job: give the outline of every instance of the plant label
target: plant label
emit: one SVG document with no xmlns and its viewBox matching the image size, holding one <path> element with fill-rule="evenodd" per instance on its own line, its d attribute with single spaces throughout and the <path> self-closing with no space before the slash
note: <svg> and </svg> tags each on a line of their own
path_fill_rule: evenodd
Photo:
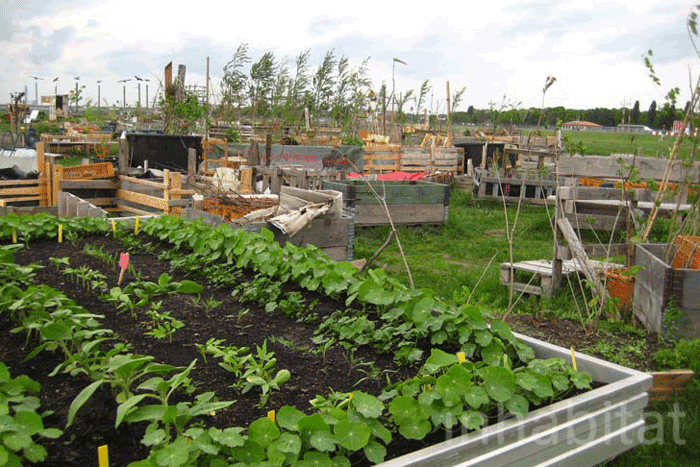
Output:
<svg viewBox="0 0 700 467">
<path fill-rule="evenodd" d="M 139 228 L 139 216 L 136 216 L 135 219 L 134 230 L 134 234 L 138 234 Z"/>
<path fill-rule="evenodd" d="M 99 467 L 109 467 L 108 449 L 108 445 L 103 445 L 99 447 L 98 448 L 98 463 Z"/>
<path fill-rule="evenodd" d="M 12 243 L 17 243 L 17 235 L 16 230 L 14 227 L 12 230 Z"/>
<path fill-rule="evenodd" d="M 112 231 L 115 232 L 116 232 L 116 224 L 115 220 L 112 220 L 111 223 L 112 227 Z"/>
<path fill-rule="evenodd" d="M 129 264 L 129 254 L 128 252 L 126 253 L 120 253 L 119 264 L 120 268 L 124 270 L 128 268 Z"/>
<path fill-rule="evenodd" d="M 573 345 L 571 348 L 572 366 L 574 370 L 574 371 L 578 371 L 577 368 L 575 353 Z"/>
<path fill-rule="evenodd" d="M 126 253 L 120 253 L 119 264 L 120 268 L 121 268 L 119 276 L 117 285 L 121 285 L 122 282 L 127 268 L 128 268 L 129 264 L 129 254 L 128 252 Z"/>
<path fill-rule="evenodd" d="M 268 418 L 272 421 L 275 422 L 276 417 L 275 416 L 275 410 L 269 410 L 267 414 Z"/>
<path fill-rule="evenodd" d="M 59 224 L 58 227 L 58 243 L 62 243 L 63 233 L 63 229 L 62 224 Z"/>
</svg>

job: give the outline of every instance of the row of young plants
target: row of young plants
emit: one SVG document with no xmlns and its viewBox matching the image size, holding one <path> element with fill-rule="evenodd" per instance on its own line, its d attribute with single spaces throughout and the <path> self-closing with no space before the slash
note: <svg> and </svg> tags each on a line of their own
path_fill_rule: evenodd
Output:
<svg viewBox="0 0 700 467">
<path fill-rule="evenodd" d="M 165 412 L 140 402 L 149 397 L 167 402 L 166 380 L 161 376 L 150 378 L 121 402 L 117 422 L 149 420 L 150 424 L 143 441 L 153 448 L 149 459 L 133 465 L 223 465 L 232 460 L 247 466 L 265 461 L 272 465 L 350 465 L 349 455 L 361 450 L 371 462 L 382 462 L 394 428 L 408 439 L 422 439 L 430 432 L 442 427 L 450 429 L 459 424 L 468 429 L 478 429 L 500 410 L 519 416 L 525 415 L 531 405 L 541 405 L 574 389 L 590 388 L 590 375 L 574 371 L 562 359 L 537 360 L 531 349 L 518 341 L 504 322 L 494 320 L 489 327 L 480 309 L 473 307 L 450 308 L 432 297 L 429 291 L 410 291 L 378 270 L 361 277 L 349 263 L 336 263 L 312 248 L 278 247 L 270 232 L 254 235 L 222 226 L 213 229 L 198 222 L 186 222 L 169 216 L 147 222 L 144 231 L 185 250 L 202 264 L 216 262 L 253 270 L 282 281 L 292 280 L 309 290 L 320 290 L 355 306 L 356 316 L 382 323 L 367 339 L 368 343 L 388 342 L 401 361 L 418 361 L 426 350 L 430 352 L 417 377 L 388 387 L 380 397 L 358 392 L 331 398 L 315 405 L 317 412 L 307 415 L 292 407 L 282 407 L 275 421 L 266 417 L 255 421 L 246 429 L 230 428 L 223 443 L 215 443 L 221 436 L 201 427 L 189 427 L 188 409 L 178 420 L 179 403 L 172 411 L 173 421 L 183 420 L 172 439 L 161 425 Z M 328 324 L 323 331 L 351 345 L 359 336 L 342 327 L 353 328 L 360 318 L 355 318 L 334 328 Z M 167 381 L 183 383 L 195 362 L 190 367 Z M 453 353 L 429 348 L 434 345 L 441 345 Z M 0 221 L 0 232 L 8 231 Z M 24 228 L 21 221 L 14 229 Z M 97 380 L 90 387 L 102 385 Z"/>
</svg>

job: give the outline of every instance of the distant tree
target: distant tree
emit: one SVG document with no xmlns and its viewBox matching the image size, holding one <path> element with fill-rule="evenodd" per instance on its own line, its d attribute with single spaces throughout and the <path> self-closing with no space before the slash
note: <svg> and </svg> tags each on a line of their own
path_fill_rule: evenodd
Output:
<svg viewBox="0 0 700 467">
<path fill-rule="evenodd" d="M 276 65 L 275 64 L 275 58 L 273 52 L 265 52 L 259 61 L 253 64 L 250 71 L 249 98 L 255 115 L 267 115 L 270 109 L 272 96 L 274 90 Z"/>
<path fill-rule="evenodd" d="M 639 100 L 635 101 L 634 105 L 631 111 L 630 118 L 632 124 L 640 124 L 640 105 Z"/>
<path fill-rule="evenodd" d="M 335 78 L 333 75 L 337 62 L 334 50 L 332 49 L 326 52 L 323 62 L 318 68 L 312 79 L 313 109 L 317 117 L 323 112 L 327 112 L 331 107 L 331 102 L 334 90 Z"/>
<path fill-rule="evenodd" d="M 657 118 L 657 104 L 655 100 L 653 100 L 650 105 L 647 115 L 647 124 L 651 127 L 655 127 L 658 125 L 656 124 Z"/>
<path fill-rule="evenodd" d="M 674 121 L 678 119 L 677 115 L 677 111 L 674 106 L 667 102 L 663 107 L 658 113 L 658 117 L 659 125 L 664 129 L 668 130 L 672 129 Z"/>
<path fill-rule="evenodd" d="M 222 104 L 229 112 L 235 107 L 238 111 L 240 119 L 240 112 L 245 103 L 246 97 L 247 76 L 242 70 L 245 65 L 250 62 L 250 58 L 248 54 L 248 43 L 242 43 L 236 50 L 231 60 L 224 66 L 224 76 L 221 83 L 223 97 Z"/>
</svg>

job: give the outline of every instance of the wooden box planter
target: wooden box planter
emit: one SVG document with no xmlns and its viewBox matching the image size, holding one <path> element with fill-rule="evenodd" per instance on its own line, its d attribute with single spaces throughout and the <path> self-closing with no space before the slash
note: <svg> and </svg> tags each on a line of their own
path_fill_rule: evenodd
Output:
<svg viewBox="0 0 700 467">
<path fill-rule="evenodd" d="M 577 367 L 592 374 L 593 380 L 606 385 L 582 394 L 534 411 L 521 419 L 508 419 L 478 431 L 466 434 L 380 464 L 384 467 L 415 466 L 500 466 L 571 465 L 581 467 L 597 465 L 642 443 L 645 426 L 643 411 L 648 401 L 648 392 L 653 376 L 582 354 L 576 354 Z M 533 348 L 538 358 L 563 358 L 570 362 L 571 354 L 569 350 L 522 335 L 516 336 Z"/>
<path fill-rule="evenodd" d="M 633 313 L 648 330 L 662 334 L 668 337 L 700 337 L 700 270 L 679 268 L 675 269 L 663 259 L 667 244 L 642 244 L 636 246 L 636 264 L 642 267 L 635 279 L 633 307 Z M 666 316 L 670 303 L 681 312 L 676 317 Z"/>
<path fill-rule="evenodd" d="M 335 190 L 343 193 L 346 211 L 354 217 L 356 226 L 389 224 L 384 208 L 375 198 L 367 185 L 368 182 L 381 197 L 384 193 L 388 208 L 394 224 L 444 223 L 448 220 L 449 208 L 450 186 L 436 183 L 421 181 L 378 181 L 347 180 L 343 181 L 324 181 L 323 186 L 324 190 Z"/>
<path fill-rule="evenodd" d="M 321 217 L 313 219 L 310 223 L 291 238 L 281 234 L 276 234 L 277 241 L 283 245 L 288 241 L 297 246 L 314 245 L 323 251 L 336 261 L 353 261 L 354 241 L 354 226 L 352 217 L 345 215 L 341 217 Z M 240 225 L 228 222 L 224 216 L 215 214 L 189 206 L 184 215 L 192 219 L 201 219 L 208 224 L 215 225 L 226 223 L 233 228 L 241 228 Z M 242 227 L 249 232 L 260 232 L 263 227 L 270 228 L 266 222 L 255 222 L 247 224 Z"/>
</svg>

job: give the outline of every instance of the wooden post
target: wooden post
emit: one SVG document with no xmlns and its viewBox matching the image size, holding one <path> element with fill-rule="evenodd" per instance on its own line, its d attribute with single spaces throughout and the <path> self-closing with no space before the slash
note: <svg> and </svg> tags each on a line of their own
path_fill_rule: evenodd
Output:
<svg viewBox="0 0 700 467">
<path fill-rule="evenodd" d="M 181 190 L 182 186 L 182 180 L 180 172 L 174 172 L 170 175 L 171 177 L 171 185 L 170 189 L 177 191 L 174 194 L 169 194 L 169 199 L 176 200 L 182 199 L 182 195 L 177 192 L 178 190 Z M 180 207 L 172 207 L 168 206 L 168 214 L 176 215 L 180 214 Z"/>
<path fill-rule="evenodd" d="M 163 206 L 166 206 L 166 213 L 170 214 L 170 207 L 168 206 L 170 199 L 170 191 L 171 185 L 170 174 L 170 170 L 166 169 L 163 172 L 163 198 L 165 202 Z"/>
<path fill-rule="evenodd" d="M 270 133 L 267 133 L 266 137 L 265 156 L 265 165 L 270 167 L 271 163 L 271 155 L 272 137 Z"/>
<path fill-rule="evenodd" d="M 128 143 L 126 138 L 119 138 L 118 168 L 119 174 L 123 175 L 127 174 L 128 169 L 129 165 L 128 160 Z"/>
<path fill-rule="evenodd" d="M 52 165 L 52 206 L 56 206 L 58 199 L 59 194 L 62 190 L 61 189 L 61 181 L 63 178 L 63 167 L 59 165 Z"/>
<path fill-rule="evenodd" d="M 196 178 L 197 170 L 196 164 L 197 154 L 195 148 L 188 148 L 188 184 L 190 187 L 194 186 Z"/>
<path fill-rule="evenodd" d="M 452 132 L 451 117 L 451 105 L 450 86 L 448 80 L 446 84 L 447 108 L 447 131 L 448 143 L 451 144 L 453 136 Z M 432 150 L 431 153 L 432 155 Z"/>
</svg>

